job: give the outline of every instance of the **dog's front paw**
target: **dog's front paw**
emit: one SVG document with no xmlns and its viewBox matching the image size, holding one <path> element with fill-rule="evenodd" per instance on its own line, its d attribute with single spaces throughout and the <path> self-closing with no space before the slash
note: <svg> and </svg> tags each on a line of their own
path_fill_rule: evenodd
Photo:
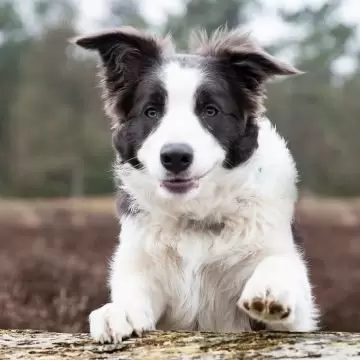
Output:
<svg viewBox="0 0 360 360">
<path fill-rule="evenodd" d="M 238 306 L 256 320 L 266 323 L 270 323 L 279 324 L 291 321 L 291 319 L 294 315 L 295 307 L 295 296 L 288 284 L 277 282 L 270 282 L 265 278 L 253 277 L 249 279 L 237 304 Z"/>
<path fill-rule="evenodd" d="M 108 303 L 99 309 L 92 311 L 89 317 L 90 331 L 91 336 L 94 340 L 102 343 L 111 342 L 117 343 L 130 336 L 134 333 L 141 336 L 144 331 L 155 330 L 155 324 L 150 314 L 135 308 L 131 308 L 125 309 L 120 305 L 112 303 Z"/>
</svg>

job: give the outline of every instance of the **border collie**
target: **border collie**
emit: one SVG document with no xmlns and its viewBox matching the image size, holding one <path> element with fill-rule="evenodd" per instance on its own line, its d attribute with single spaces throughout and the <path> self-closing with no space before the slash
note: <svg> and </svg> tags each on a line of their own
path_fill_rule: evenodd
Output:
<svg viewBox="0 0 360 360">
<path fill-rule="evenodd" d="M 274 76 L 300 73 L 297 69 L 276 59 L 259 46 L 251 36 L 238 30 L 217 29 L 210 37 L 203 32 L 196 32 L 190 37 L 188 54 L 177 53 L 170 36 L 159 38 L 128 26 L 74 39 L 75 44 L 99 54 L 105 110 L 112 120 L 113 142 L 116 155 L 114 170 L 119 190 L 117 206 L 121 224 L 120 241 L 112 261 L 110 278 L 111 302 L 92 312 L 89 317 L 91 337 L 100 342 L 118 342 L 134 333 L 139 335 L 152 329 L 227 332 L 251 331 L 259 328 L 280 331 L 311 331 L 317 328 L 318 314 L 304 258 L 294 238 L 293 226 L 294 208 L 297 198 L 297 173 L 295 164 L 285 142 L 264 114 L 265 82 Z"/>
</svg>

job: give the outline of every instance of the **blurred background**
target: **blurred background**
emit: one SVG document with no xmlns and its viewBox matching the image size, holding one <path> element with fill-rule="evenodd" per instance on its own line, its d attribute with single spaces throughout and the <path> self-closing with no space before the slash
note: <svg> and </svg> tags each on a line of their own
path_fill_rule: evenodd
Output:
<svg viewBox="0 0 360 360">
<path fill-rule="evenodd" d="M 171 31 L 179 49 L 185 49 L 189 29 L 201 26 L 210 31 L 225 23 L 230 27 L 241 26 L 252 33 L 272 53 L 306 71 L 305 75 L 270 83 L 267 103 L 269 116 L 289 143 L 301 175 L 301 198 L 297 211 L 316 295 L 322 311 L 323 329 L 331 330 L 360 331 L 360 174 L 360 4 L 358 0 L 225 0 L 221 1 L 211 0 L 0 0 L 0 328 L 30 328 L 72 332 L 87 331 L 87 316 L 90 311 L 106 302 L 108 294 L 106 283 L 109 260 L 117 241 L 118 225 L 114 215 L 114 189 L 111 172 L 112 154 L 108 119 L 104 117 L 96 75 L 96 58 L 68 44 L 69 37 L 108 27 L 127 24 L 162 34 Z"/>
</svg>

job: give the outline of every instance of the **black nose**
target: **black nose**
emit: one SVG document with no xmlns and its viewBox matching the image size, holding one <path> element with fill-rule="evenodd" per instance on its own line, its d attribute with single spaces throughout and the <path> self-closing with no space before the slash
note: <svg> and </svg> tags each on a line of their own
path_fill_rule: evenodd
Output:
<svg viewBox="0 0 360 360">
<path fill-rule="evenodd" d="M 193 150 L 189 145 L 181 143 L 175 143 L 171 144 L 167 144 L 162 147 L 160 152 L 160 156 L 161 162 L 165 169 L 174 173 L 179 173 L 189 168 L 193 160 Z"/>
</svg>

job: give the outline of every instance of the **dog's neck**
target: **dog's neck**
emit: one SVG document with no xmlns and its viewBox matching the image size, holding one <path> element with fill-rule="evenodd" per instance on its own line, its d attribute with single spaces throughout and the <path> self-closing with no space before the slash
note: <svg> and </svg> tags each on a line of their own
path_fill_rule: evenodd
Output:
<svg viewBox="0 0 360 360">
<path fill-rule="evenodd" d="M 225 226 L 225 222 L 217 222 L 210 220 L 206 219 L 202 220 L 193 219 L 185 215 L 183 215 L 179 220 L 179 221 L 183 227 L 197 231 L 209 231 L 216 234 L 220 234 L 222 230 L 223 230 Z"/>
<path fill-rule="evenodd" d="M 192 218 L 190 214 L 184 214 L 177 219 L 179 227 L 190 229 L 197 231 L 209 231 L 218 234 L 223 230 L 225 226 L 225 222 L 221 222 L 210 219 L 201 219 L 201 220 Z M 118 218 L 120 219 L 124 216 L 142 216 L 151 215 L 145 210 L 140 208 L 127 192 L 120 190 L 117 195 L 116 200 L 116 210 Z"/>
</svg>

